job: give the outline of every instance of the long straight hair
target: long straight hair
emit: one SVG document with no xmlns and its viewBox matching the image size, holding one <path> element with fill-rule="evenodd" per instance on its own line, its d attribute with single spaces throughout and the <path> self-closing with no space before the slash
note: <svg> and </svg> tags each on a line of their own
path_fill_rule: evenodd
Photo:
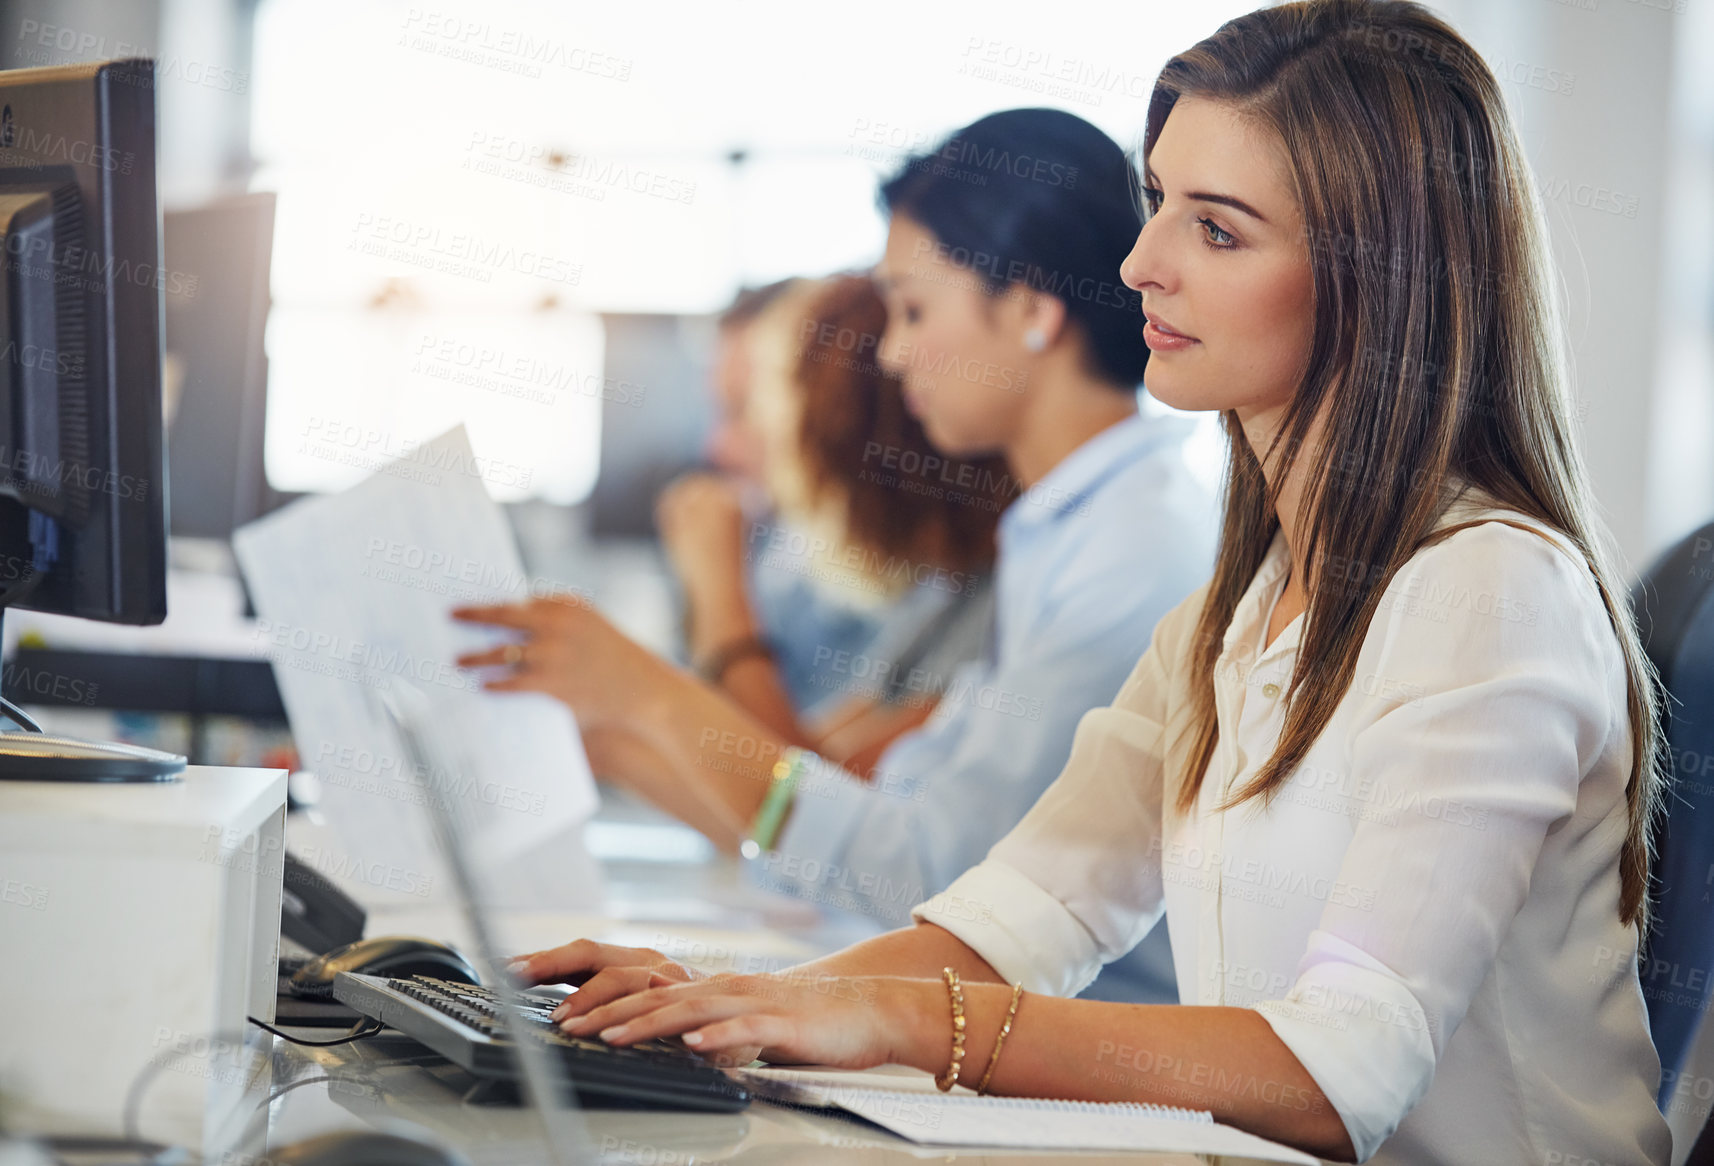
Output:
<svg viewBox="0 0 1714 1166">
<path fill-rule="evenodd" d="M 1268 797 L 1291 777 L 1349 689 L 1367 629 L 1390 578 L 1420 549 L 1463 527 L 1434 530 L 1452 486 L 1466 482 L 1563 535 L 1588 562 L 1627 666 L 1633 768 L 1626 789 L 1629 823 L 1620 858 L 1620 917 L 1646 931 L 1651 830 L 1663 787 L 1656 729 L 1656 677 L 1643 652 L 1594 511 L 1571 419 L 1558 314 L 1540 204 L 1496 79 L 1476 51 L 1436 15 L 1405 0 L 1308 0 L 1242 15 L 1166 65 L 1151 95 L 1144 152 L 1152 148 L 1177 100 L 1193 96 L 1227 102 L 1279 135 L 1289 156 L 1313 271 L 1315 324 L 1306 370 L 1272 448 L 1261 455 L 1279 468 L 1271 488 L 1233 413 L 1224 416 L 1230 452 L 1221 543 L 1193 649 L 1189 763 L 1175 801 L 1183 813 L 1194 805 L 1218 740 L 1213 678 L 1225 631 L 1277 528 L 1277 488 L 1305 448 L 1317 415 L 1325 413 L 1316 465 L 1305 462 L 1301 517 L 1309 600 L 1281 738 L 1265 766 L 1223 804 Z"/>
</svg>

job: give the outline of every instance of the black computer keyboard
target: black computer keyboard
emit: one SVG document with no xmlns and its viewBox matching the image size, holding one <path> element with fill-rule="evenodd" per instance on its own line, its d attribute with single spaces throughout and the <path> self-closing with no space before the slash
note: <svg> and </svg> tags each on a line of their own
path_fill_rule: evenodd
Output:
<svg viewBox="0 0 1714 1166">
<path fill-rule="evenodd" d="M 532 1037 L 554 1051 L 580 1102 L 613 1099 L 695 1110 L 732 1111 L 746 1107 L 750 1096 L 741 1085 L 703 1057 L 679 1045 L 657 1040 L 621 1048 L 564 1034 L 548 1017 L 561 998 L 547 993 L 524 992 L 525 1010 Z M 334 978 L 334 999 L 414 1039 L 475 1075 L 496 1078 L 515 1078 L 517 1067 L 502 1022 L 495 1017 L 502 1004 L 490 989 L 423 976 L 401 978 L 343 973 Z"/>
</svg>

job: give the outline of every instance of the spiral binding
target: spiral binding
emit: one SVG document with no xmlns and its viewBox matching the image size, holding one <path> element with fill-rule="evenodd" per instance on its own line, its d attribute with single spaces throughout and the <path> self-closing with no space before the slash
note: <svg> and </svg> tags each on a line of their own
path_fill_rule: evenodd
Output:
<svg viewBox="0 0 1714 1166">
<path fill-rule="evenodd" d="M 1012 1097 L 953 1095 L 937 1098 L 923 1093 L 923 1099 L 982 1108 L 991 1106 L 1013 1111 L 1076 1113 L 1110 1113 L 1207 1124 L 1214 1122 L 1210 1111 L 1137 1102 L 1101 1102 L 1074 1100 Z"/>
</svg>

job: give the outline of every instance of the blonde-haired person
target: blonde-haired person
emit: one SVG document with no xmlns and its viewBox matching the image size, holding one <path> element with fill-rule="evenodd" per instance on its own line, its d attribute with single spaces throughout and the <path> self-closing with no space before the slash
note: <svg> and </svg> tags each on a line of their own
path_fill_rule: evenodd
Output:
<svg viewBox="0 0 1714 1166">
<path fill-rule="evenodd" d="M 768 556 L 768 544 L 791 537 L 775 514 L 765 483 L 761 435 L 755 430 L 749 405 L 756 372 L 753 356 L 760 319 L 775 302 L 803 281 L 790 277 L 766 285 L 744 288 L 718 317 L 709 382 L 712 423 L 703 448 L 708 469 L 695 471 L 670 484 L 657 499 L 657 521 L 662 543 L 683 591 L 687 647 L 706 675 L 744 655 L 707 642 L 722 620 L 705 616 L 730 606 L 721 594 L 730 571 L 729 539 L 715 536 L 749 522 L 749 537 L 741 552 L 744 593 L 753 605 L 779 681 L 795 708 L 809 710 L 825 698 L 832 679 L 828 661 L 861 652 L 880 631 L 880 611 L 855 603 L 846 588 L 822 586 L 819 581 Z"/>
<path fill-rule="evenodd" d="M 857 1067 L 892 1061 L 944 1074 L 954 1064 L 950 999 L 960 997 L 969 1035 L 957 1080 L 999 1093 L 1184 1104 L 1325 1157 L 1395 1163 L 1666 1163 L 1670 1150 L 1635 959 L 1647 915 L 1648 829 L 1659 798 L 1653 687 L 1596 521 L 1571 419 L 1540 204 L 1495 76 L 1464 39 L 1419 4 L 1367 0 L 1311 0 L 1244 15 L 1166 65 L 1152 97 L 1146 135 L 1150 216 L 1122 270 L 1149 318 L 1151 391 L 1173 405 L 1222 411 L 1232 448 L 1221 549 L 1212 581 L 1164 619 L 1114 704 L 1085 717 L 1062 775 L 1016 829 L 904 928 L 785 974 L 699 979 L 655 953 L 580 942 L 530 957 L 522 971 L 537 981 L 595 974 L 562 1006 L 567 1029 L 621 1044 L 668 1033 L 710 1052 Z M 1164 912 L 1170 925 L 1182 1005 L 1122 1005 L 1066 999 Z M 864 977 L 855 990 L 828 991 L 811 976 Z"/>
<path fill-rule="evenodd" d="M 737 426 L 755 449 L 755 473 L 774 507 L 766 521 L 746 519 L 737 480 L 701 473 L 673 483 L 658 506 L 662 538 L 686 593 L 689 652 L 704 678 L 787 742 L 808 747 L 858 773 L 867 773 L 893 739 L 928 720 L 956 667 L 985 654 L 993 618 L 992 574 L 998 518 L 1017 492 L 1002 460 L 988 457 L 961 464 L 972 484 L 967 496 L 902 489 L 895 476 L 881 473 L 877 447 L 917 463 L 940 458 L 905 404 L 901 381 L 880 366 L 876 351 L 886 323 L 886 307 L 867 276 L 793 280 L 748 322 L 749 383 Z M 777 592 L 756 589 L 748 575 L 767 571 L 786 576 L 824 612 L 806 626 Z M 848 648 L 826 640 L 829 607 L 872 622 L 874 633 Z M 808 699 L 795 698 L 780 656 L 809 659 Z M 770 623 L 770 604 L 788 608 Z"/>
</svg>

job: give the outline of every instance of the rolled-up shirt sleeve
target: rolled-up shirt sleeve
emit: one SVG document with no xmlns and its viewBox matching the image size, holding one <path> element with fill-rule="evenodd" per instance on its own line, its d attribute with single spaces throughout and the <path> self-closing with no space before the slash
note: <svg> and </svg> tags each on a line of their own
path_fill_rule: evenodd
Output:
<svg viewBox="0 0 1714 1166">
<path fill-rule="evenodd" d="M 1179 628 L 1200 611 L 1200 590 L 1161 621 L 1148 648 L 1110 707 L 1090 711 L 1081 720 L 1063 772 L 1019 824 L 990 850 L 987 859 L 960 877 L 943 893 L 914 908 L 913 917 L 949 929 L 1009 980 L 1021 981 L 1027 990 L 1064 996 L 1074 995 L 1092 982 L 1102 966 L 1135 947 L 1160 918 L 1163 909 L 1160 858 L 1164 769 L 1164 734 L 1168 680 L 1165 664 L 1179 649 Z"/>
<path fill-rule="evenodd" d="M 1460 554 L 1441 553 L 1446 543 L 1418 556 L 1390 583 L 1358 666 L 1409 699 L 1371 703 L 1372 713 L 1354 722 L 1350 751 L 1353 779 L 1399 812 L 1359 814 L 1340 869 L 1342 882 L 1362 893 L 1328 900 L 1285 998 L 1253 1004 L 1316 1081 L 1345 1124 L 1360 1161 L 1372 1155 L 1428 1090 L 1448 1041 L 1468 1011 L 1527 895 L 1546 834 L 1574 814 L 1581 784 L 1614 731 L 1615 693 L 1623 710 L 1623 666 L 1593 580 L 1567 554 L 1534 534 L 1495 522 L 1462 533 Z M 1408 601 L 1424 593 L 1448 597 L 1445 621 L 1423 617 Z"/>
</svg>

